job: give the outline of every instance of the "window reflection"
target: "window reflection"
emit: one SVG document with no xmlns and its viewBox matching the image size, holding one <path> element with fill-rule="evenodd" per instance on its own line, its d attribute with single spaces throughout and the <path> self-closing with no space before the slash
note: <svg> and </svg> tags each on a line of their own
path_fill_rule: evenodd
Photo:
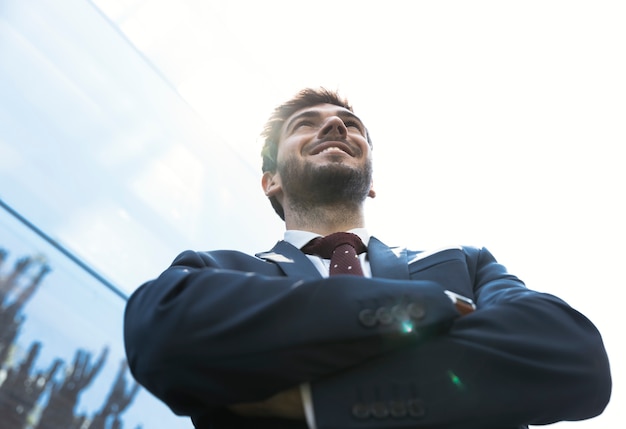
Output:
<svg viewBox="0 0 626 429">
<path fill-rule="evenodd" d="M 0 307 L 0 429 L 110 429 L 162 427 L 190 427 L 187 421 L 175 416 L 132 379 L 125 360 L 121 332 L 125 297 L 79 265 L 60 247 L 0 201 Z"/>
</svg>

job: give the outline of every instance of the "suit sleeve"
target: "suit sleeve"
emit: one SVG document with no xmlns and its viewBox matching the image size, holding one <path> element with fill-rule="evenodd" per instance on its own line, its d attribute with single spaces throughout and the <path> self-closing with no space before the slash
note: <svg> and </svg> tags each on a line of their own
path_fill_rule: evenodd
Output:
<svg viewBox="0 0 626 429">
<path fill-rule="evenodd" d="M 448 328 L 458 313 L 439 285 L 431 281 L 399 281 L 360 278 L 353 276 L 303 280 L 264 274 L 263 261 L 241 254 L 230 254 L 229 266 L 248 266 L 250 271 L 224 268 L 223 256 L 189 251 L 180 255 L 160 277 L 143 285 L 130 297 L 125 310 L 124 332 L 126 352 L 132 373 L 139 382 L 179 414 L 196 415 L 211 409 L 233 403 L 260 400 L 287 388 L 341 371 L 421 340 L 417 336 L 399 332 L 394 325 L 379 325 L 372 329 L 363 329 L 369 303 L 385 300 L 399 305 L 411 322 L 425 333 L 435 333 Z M 426 307 L 439 309 L 425 314 L 414 309 Z"/>
<path fill-rule="evenodd" d="M 557 421 L 586 419 L 600 414 L 610 399 L 611 382 L 608 359 L 599 333 L 589 320 L 556 297 L 530 290 L 498 264 L 487 250 L 476 251 L 468 254 L 468 263 L 478 309 L 473 313 L 455 320 L 450 330 L 427 341 L 394 351 L 351 369 L 312 382 L 313 401 L 318 429 L 386 427 L 466 429 L 496 427 L 518 427 L 529 424 L 549 424 Z"/>
</svg>

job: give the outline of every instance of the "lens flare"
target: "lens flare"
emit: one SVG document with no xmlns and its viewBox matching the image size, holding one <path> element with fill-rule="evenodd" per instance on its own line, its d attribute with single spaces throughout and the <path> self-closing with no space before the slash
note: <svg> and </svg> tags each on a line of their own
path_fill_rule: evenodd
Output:
<svg viewBox="0 0 626 429">
<path fill-rule="evenodd" d="M 448 369 L 447 373 L 453 385 L 457 387 L 460 390 L 464 390 L 465 387 L 461 380 L 453 371 L 449 370 Z"/>
</svg>

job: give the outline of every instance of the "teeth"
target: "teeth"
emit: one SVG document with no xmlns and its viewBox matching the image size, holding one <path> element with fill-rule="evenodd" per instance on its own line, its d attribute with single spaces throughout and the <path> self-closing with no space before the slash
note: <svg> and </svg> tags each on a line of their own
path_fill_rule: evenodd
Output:
<svg viewBox="0 0 626 429">
<path fill-rule="evenodd" d="M 329 147 L 320 152 L 321 153 L 322 153 L 333 151 L 337 151 L 342 152 L 344 151 L 337 147 Z"/>
</svg>

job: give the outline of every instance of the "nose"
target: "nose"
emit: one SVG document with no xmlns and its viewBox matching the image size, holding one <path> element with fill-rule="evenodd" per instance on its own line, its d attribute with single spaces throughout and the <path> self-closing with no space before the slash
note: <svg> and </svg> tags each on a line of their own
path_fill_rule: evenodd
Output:
<svg viewBox="0 0 626 429">
<path fill-rule="evenodd" d="M 320 138 L 324 137 L 333 136 L 335 135 L 343 139 L 345 139 L 347 135 L 347 129 L 342 119 L 336 116 L 331 116 L 325 121 L 320 129 L 319 134 Z"/>
</svg>

